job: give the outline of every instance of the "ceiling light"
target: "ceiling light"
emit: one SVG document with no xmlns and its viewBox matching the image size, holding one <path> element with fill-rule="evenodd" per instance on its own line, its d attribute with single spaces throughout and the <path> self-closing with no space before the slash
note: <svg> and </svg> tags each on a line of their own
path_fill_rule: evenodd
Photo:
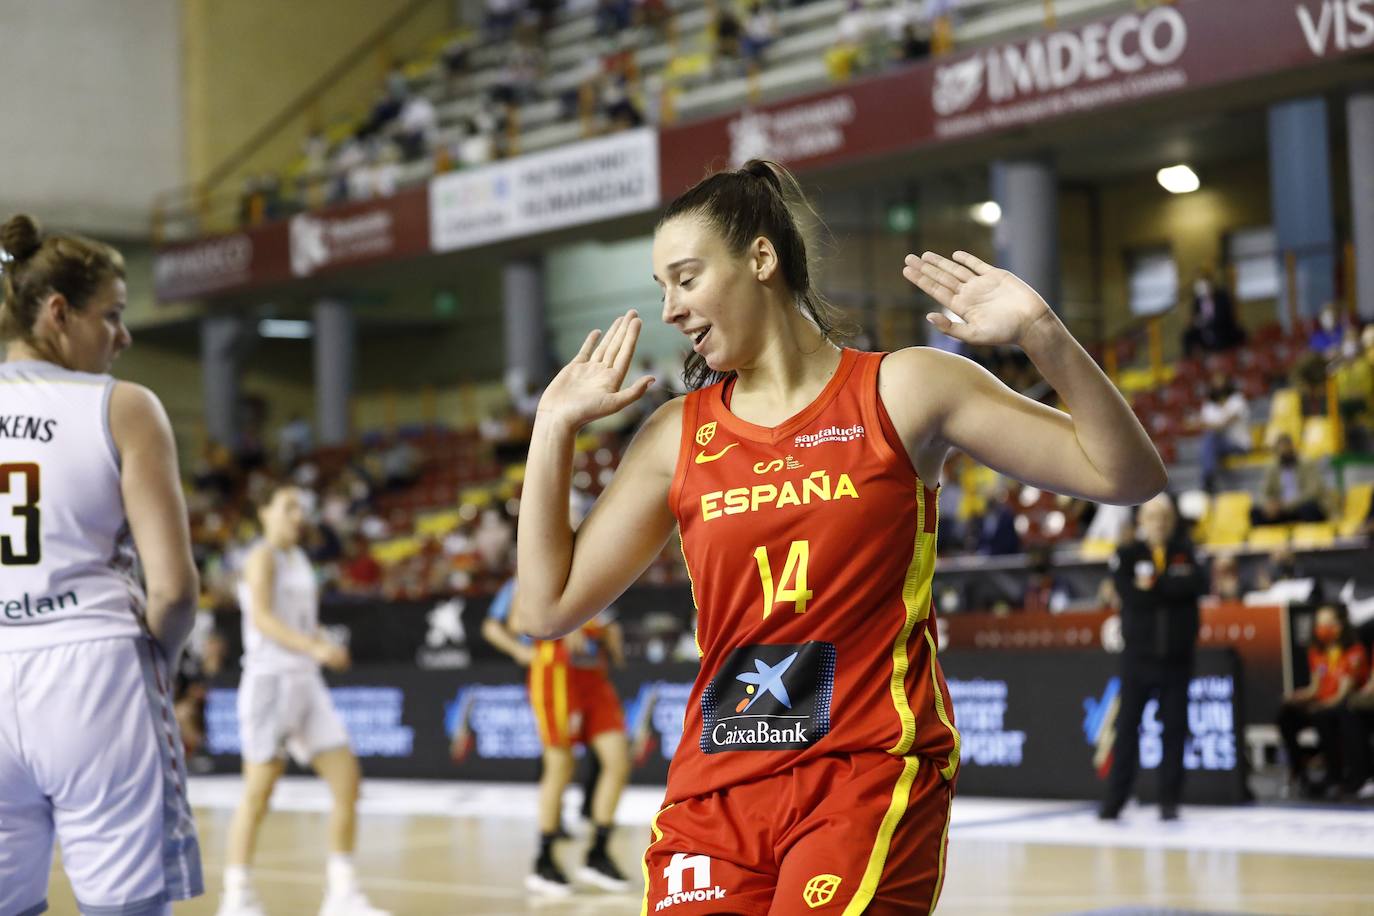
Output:
<svg viewBox="0 0 1374 916">
<path fill-rule="evenodd" d="M 1176 165 L 1160 169 L 1157 173 L 1157 180 L 1164 189 L 1174 194 L 1190 193 L 1197 190 L 1200 186 L 1199 178 L 1193 170 L 1187 165 Z"/>
<path fill-rule="evenodd" d="M 264 338 L 297 339 L 308 339 L 312 337 L 313 330 L 311 321 L 301 320 L 261 319 L 258 325 L 259 335 Z"/>
<path fill-rule="evenodd" d="M 970 213 L 973 220 L 983 226 L 993 226 L 1000 222 L 1002 215 L 1002 209 L 996 201 L 986 201 L 972 206 Z"/>
</svg>

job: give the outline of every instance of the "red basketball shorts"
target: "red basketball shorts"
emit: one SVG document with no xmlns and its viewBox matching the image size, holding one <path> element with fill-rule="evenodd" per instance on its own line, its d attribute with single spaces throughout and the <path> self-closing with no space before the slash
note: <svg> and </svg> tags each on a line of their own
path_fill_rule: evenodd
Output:
<svg viewBox="0 0 1374 916">
<path fill-rule="evenodd" d="M 694 916 L 707 913 L 752 916 L 795 914 L 869 914 L 873 916 L 908 916 L 932 912 L 943 882 L 953 785 L 931 760 L 875 752 L 818 758 L 784 774 L 682 801 L 660 810 L 654 821 L 645 861 L 645 916 Z"/>
<path fill-rule="evenodd" d="M 597 669 L 578 668 L 559 662 L 544 664 L 537 660 L 530 668 L 528 682 L 531 703 L 543 745 L 547 748 L 569 748 L 575 743 L 586 744 L 600 734 L 610 731 L 624 731 L 625 727 L 621 703 L 613 687 L 603 672 Z"/>
</svg>

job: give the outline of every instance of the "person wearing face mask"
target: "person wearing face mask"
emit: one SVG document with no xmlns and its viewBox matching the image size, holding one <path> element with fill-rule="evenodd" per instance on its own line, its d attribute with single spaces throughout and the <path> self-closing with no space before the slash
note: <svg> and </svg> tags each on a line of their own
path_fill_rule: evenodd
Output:
<svg viewBox="0 0 1374 916">
<path fill-rule="evenodd" d="M 1184 776 L 1183 755 L 1188 730 L 1187 705 L 1199 626 L 1199 599 L 1207 592 L 1208 576 L 1178 520 L 1172 499 L 1162 493 L 1139 508 L 1139 539 L 1118 549 L 1109 564 L 1119 601 L 1124 644 L 1121 669 L 1121 695 L 1111 769 L 1098 818 L 1115 821 L 1130 796 L 1139 762 L 1139 728 L 1148 699 L 1157 694 L 1163 729 L 1163 755 L 1159 768 L 1159 796 L 1161 820 L 1177 820 Z"/>
<path fill-rule="evenodd" d="M 1199 424 L 1203 429 L 1200 458 L 1204 489 L 1211 493 L 1215 492 L 1217 475 L 1223 460 L 1230 455 L 1247 453 L 1250 449 L 1249 408 L 1247 400 L 1224 373 L 1214 373 L 1210 382 L 1207 398 L 1200 409 Z"/>
<path fill-rule="evenodd" d="M 1365 648 L 1354 639 L 1343 609 L 1328 605 L 1320 608 L 1316 615 L 1308 652 L 1309 684 L 1287 695 L 1281 705 L 1277 723 L 1288 762 L 1290 780 L 1306 797 L 1318 797 L 1339 783 L 1342 772 L 1342 745 L 1341 726 L 1347 698 L 1367 681 L 1369 669 Z M 1319 752 L 1325 762 L 1325 777 L 1319 785 L 1312 781 L 1307 770 L 1311 754 L 1299 743 L 1298 735 L 1308 725 L 1316 729 L 1319 741 Z"/>
<path fill-rule="evenodd" d="M 1211 269 L 1206 267 L 1199 269 L 1194 281 L 1192 293 L 1192 318 L 1182 337 L 1182 346 L 1185 358 L 1195 357 L 1201 352 L 1219 352 L 1235 348 L 1244 342 L 1246 334 L 1236 320 L 1233 302 L 1228 291 L 1214 282 Z"/>
<path fill-rule="evenodd" d="M 1326 519 L 1327 488 L 1321 468 L 1312 462 L 1303 461 L 1298 454 L 1291 437 L 1285 434 L 1278 437 L 1275 443 L 1275 461 L 1267 470 L 1261 488 L 1262 501 L 1251 509 L 1252 525 L 1285 524 L 1300 522 L 1320 522 Z"/>
<path fill-rule="evenodd" d="M 62 864 L 82 912 L 156 916 L 172 913 L 171 901 L 198 896 L 203 889 L 198 840 L 186 791 L 186 766 L 170 688 L 180 650 L 194 624 L 199 589 L 172 429 L 162 404 L 151 391 L 110 376 L 113 362 L 132 340 L 122 320 L 127 295 L 123 257 L 108 245 L 71 235 L 44 235 L 31 217 L 17 214 L 0 226 L 1 337 L 9 343 L 0 372 L 0 606 L 0 676 L 5 702 L 0 708 L 0 913 L 38 913 L 45 910 L 55 838 L 63 844 Z"/>
</svg>

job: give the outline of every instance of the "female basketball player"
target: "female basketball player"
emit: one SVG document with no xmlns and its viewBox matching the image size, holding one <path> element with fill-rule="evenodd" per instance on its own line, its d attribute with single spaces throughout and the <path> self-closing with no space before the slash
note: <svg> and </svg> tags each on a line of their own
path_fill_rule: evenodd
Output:
<svg viewBox="0 0 1374 916">
<path fill-rule="evenodd" d="M 126 292 L 122 256 L 103 244 L 72 236 L 42 236 L 32 218 L 19 214 L 0 227 L 0 271 L 3 275 L 0 334 L 8 342 L 6 363 L 0 364 L 0 697 L 0 914 L 36 914 L 45 910 L 55 833 L 62 846 L 64 866 L 82 913 L 171 914 L 171 902 L 202 893 L 199 850 L 185 790 L 186 770 L 170 693 L 175 657 L 193 622 L 198 589 L 172 431 L 162 405 L 150 391 L 109 377 L 112 363 L 132 340 L 122 321 Z M 140 585 L 130 535 L 145 576 Z"/>
<path fill-rule="evenodd" d="M 977 345 L 1020 344 L 1072 411 L 1069 415 L 1021 397 L 969 360 L 921 347 L 886 355 L 838 348 L 830 341 L 830 315 L 811 284 L 805 246 L 788 202 L 802 200 L 795 182 L 781 166 L 756 161 L 702 181 L 669 205 L 655 232 L 652 266 L 664 294 L 663 317 L 693 341 L 685 378 L 699 389 L 658 409 L 635 439 L 612 482 L 574 537 L 566 514 L 575 432 L 587 422 L 620 410 L 644 394 L 653 379 L 643 377 L 621 390 L 641 325 L 633 310 L 615 321 L 603 339 L 594 331 L 546 390 L 538 409 L 521 504 L 516 626 L 542 638 L 567 632 L 608 604 L 640 575 L 678 524 L 698 609 L 701 668 L 645 861 L 646 912 L 788 914 L 831 903 L 847 913 L 907 914 L 932 909 L 939 895 L 959 739 L 938 664 L 931 597 L 938 473 L 950 448 L 1038 486 L 1102 502 L 1140 502 L 1162 489 L 1166 473 L 1150 441 L 1119 394 L 1039 295 L 1017 278 L 970 255 L 907 257 L 903 275 L 962 320 L 928 317 L 944 333 Z"/>
<path fill-rule="evenodd" d="M 309 765 L 327 782 L 334 800 L 329 826 L 331 852 L 327 869 L 327 890 L 320 916 L 387 916 L 370 905 L 358 884 L 352 862 L 360 771 L 319 669 L 321 665 L 340 671 L 349 667 L 348 651 L 318 634 L 318 594 L 313 568 L 300 546 L 305 519 L 299 492 L 292 485 L 272 488 L 258 512 L 264 536 L 247 557 L 244 577 L 238 590 L 243 622 L 244 654 L 238 701 L 244 793 L 231 824 L 220 916 L 258 916 L 263 912 L 252 889 L 248 871 L 260 823 L 267 812 L 272 790 L 284 770 L 287 751 L 301 766 Z"/>
</svg>

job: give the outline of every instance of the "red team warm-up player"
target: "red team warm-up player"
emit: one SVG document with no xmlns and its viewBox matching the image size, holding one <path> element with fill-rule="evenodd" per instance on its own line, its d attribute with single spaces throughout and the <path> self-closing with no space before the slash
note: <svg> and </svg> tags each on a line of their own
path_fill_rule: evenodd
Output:
<svg viewBox="0 0 1374 916">
<path fill-rule="evenodd" d="M 938 663 L 931 601 L 938 473 L 950 448 L 1039 486 L 1103 502 L 1140 502 L 1163 488 L 1164 466 L 1124 400 L 1037 293 L 1013 275 L 968 255 L 907 257 L 903 275 L 960 319 L 929 316 L 938 329 L 970 344 L 1020 344 L 1072 411 L 1072 416 L 1019 396 L 969 360 L 921 347 L 883 355 L 836 347 L 832 314 L 811 285 L 805 246 L 791 208 L 805 204 L 791 175 L 771 162 L 751 161 L 743 169 L 712 175 L 669 205 L 655 232 L 652 268 L 664 292 L 663 318 L 694 342 L 685 377 L 695 391 L 660 408 L 640 431 L 609 487 L 575 535 L 566 521 L 574 438 L 580 426 L 632 404 L 653 381 L 642 377 L 622 390 L 641 324 L 633 311 L 615 321 L 603 339 L 594 331 L 540 400 L 521 503 L 516 627 L 546 638 L 574 629 L 632 584 L 678 525 L 699 615 L 700 670 L 644 863 L 646 914 L 775 914 L 805 912 L 908 914 L 933 910 L 941 888 L 959 738 Z"/>
</svg>

